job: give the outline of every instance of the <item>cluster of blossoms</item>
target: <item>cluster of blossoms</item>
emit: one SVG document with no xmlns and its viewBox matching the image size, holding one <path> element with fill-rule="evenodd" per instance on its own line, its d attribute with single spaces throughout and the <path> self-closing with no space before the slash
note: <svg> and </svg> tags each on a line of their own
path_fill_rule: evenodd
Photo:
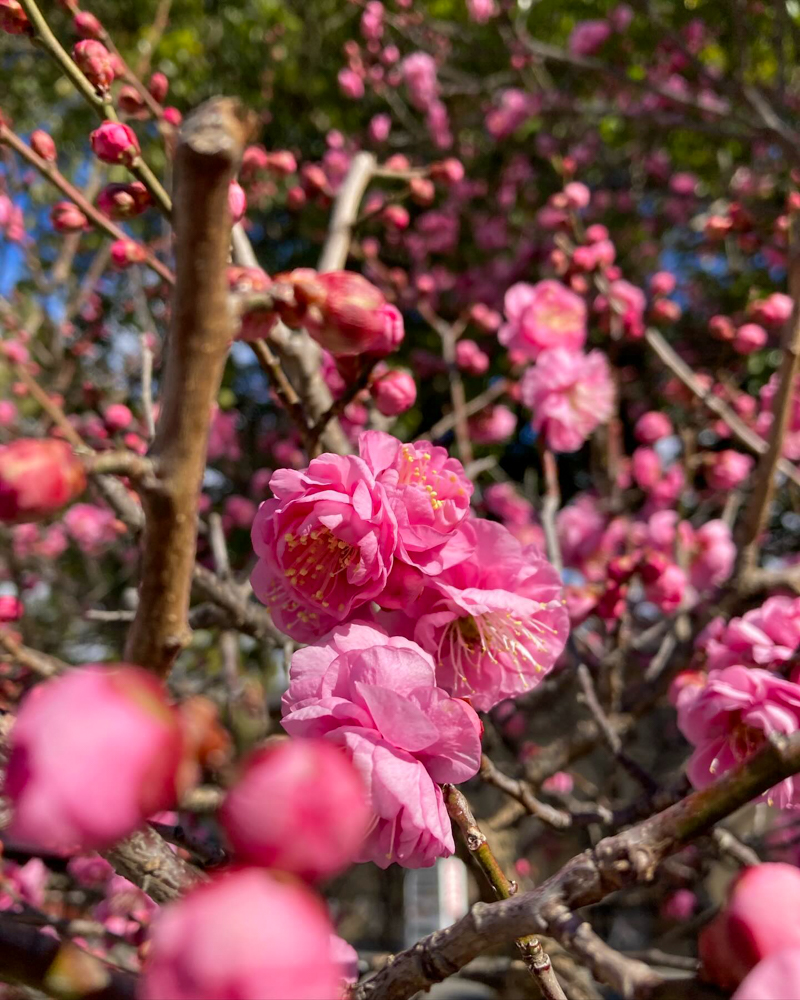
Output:
<svg viewBox="0 0 800 1000">
<path fill-rule="evenodd" d="M 370 431 L 359 437 L 360 456 L 322 455 L 300 471 L 281 469 L 269 480 L 274 499 L 263 502 L 253 523 L 253 544 L 259 560 L 252 577 L 253 588 L 281 629 L 309 646 L 293 657 L 290 687 L 284 702 L 284 726 L 291 734 L 323 736 L 346 748 L 366 783 L 375 819 L 361 855 L 384 866 L 394 860 L 411 867 L 427 865 L 454 849 L 438 782 L 460 782 L 476 774 L 480 762 L 479 723 L 472 706 L 483 711 L 536 686 L 562 654 L 569 628 L 558 575 L 536 546 L 523 547 L 505 526 L 471 517 L 470 500 L 473 488 L 460 462 L 426 441 L 406 445 L 384 432 Z"/>
</svg>

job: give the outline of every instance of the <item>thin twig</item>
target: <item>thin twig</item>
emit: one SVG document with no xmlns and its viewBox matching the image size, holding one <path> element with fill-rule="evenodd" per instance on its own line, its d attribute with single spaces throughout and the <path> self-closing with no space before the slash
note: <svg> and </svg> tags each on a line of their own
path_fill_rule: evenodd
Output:
<svg viewBox="0 0 800 1000">
<path fill-rule="evenodd" d="M 489 883 L 498 899 L 510 899 L 517 890 L 516 884 L 509 881 L 496 859 L 486 837 L 479 828 L 466 798 L 454 785 L 445 784 L 442 790 L 449 815 L 458 827 L 467 848 Z M 531 975 L 537 983 L 545 1000 L 568 1000 L 560 986 L 549 959 L 536 935 L 527 935 L 516 940 L 516 944 Z"/>
</svg>

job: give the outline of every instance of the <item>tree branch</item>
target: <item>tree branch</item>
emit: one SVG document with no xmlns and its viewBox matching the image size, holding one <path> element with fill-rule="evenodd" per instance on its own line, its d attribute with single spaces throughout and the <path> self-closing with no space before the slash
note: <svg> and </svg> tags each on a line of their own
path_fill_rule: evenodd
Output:
<svg viewBox="0 0 800 1000">
<path fill-rule="evenodd" d="M 198 499 L 204 471 L 212 407 L 217 396 L 233 331 L 226 276 L 231 230 L 227 188 L 238 165 L 249 130 L 237 102 L 219 98 L 200 106 L 182 127 L 175 163 L 175 223 L 177 276 L 172 325 L 167 343 L 164 385 L 156 437 L 151 452 L 160 487 L 142 496 L 146 519 L 139 607 L 126 644 L 126 659 L 164 675 L 191 637 L 187 618 L 196 545 Z"/>
<path fill-rule="evenodd" d="M 354 987 L 353 1000 L 404 1000 L 419 990 L 454 973 L 481 952 L 526 934 L 552 932 L 566 907 L 570 911 L 599 902 L 613 892 L 640 882 L 651 882 L 660 863 L 695 838 L 711 830 L 715 824 L 780 781 L 800 771 L 800 732 L 789 737 L 772 738 L 761 750 L 713 784 L 622 833 L 600 841 L 595 848 L 575 857 L 542 885 L 526 893 L 492 904 L 476 903 L 465 917 L 446 929 L 434 933 L 398 955 L 378 975 Z"/>
</svg>

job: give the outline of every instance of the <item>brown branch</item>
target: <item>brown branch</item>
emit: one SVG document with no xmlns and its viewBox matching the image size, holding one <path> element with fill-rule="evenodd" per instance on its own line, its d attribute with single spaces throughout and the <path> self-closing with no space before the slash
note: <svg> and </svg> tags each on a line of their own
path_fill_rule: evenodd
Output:
<svg viewBox="0 0 800 1000">
<path fill-rule="evenodd" d="M 445 803 L 451 818 L 458 827 L 467 849 L 486 878 L 497 899 L 511 899 L 518 887 L 508 879 L 496 859 L 486 837 L 479 828 L 466 797 L 455 786 L 447 784 L 442 787 Z M 515 941 L 530 974 L 538 984 L 544 1000 L 567 1000 L 553 969 L 549 958 L 535 935 L 527 935 Z"/>
<path fill-rule="evenodd" d="M 690 367 L 680 357 L 657 330 L 648 329 L 645 334 L 645 340 L 664 364 L 705 406 L 725 423 L 731 431 L 735 439 L 757 455 L 764 455 L 769 449 L 768 442 L 755 432 L 729 407 L 710 390 L 701 384 Z M 776 469 L 800 487 L 800 470 L 790 462 L 780 458 Z"/>
<path fill-rule="evenodd" d="M 104 854 L 117 872 L 138 886 L 157 903 L 165 903 L 177 898 L 200 882 L 205 881 L 205 875 L 182 859 L 156 831 L 148 827 L 133 834 Z"/>
<path fill-rule="evenodd" d="M 300 433 L 302 441 L 306 444 L 309 440 L 310 436 L 308 424 L 303 406 L 295 390 L 283 370 L 282 366 L 266 341 L 258 340 L 250 343 L 250 345 L 262 369 L 266 374 L 272 388 Z"/>
<path fill-rule="evenodd" d="M 364 194 L 374 174 L 376 164 L 375 157 L 370 152 L 359 152 L 352 159 L 348 172 L 336 197 L 330 224 L 324 245 L 317 266 L 319 272 L 335 271 L 343 269 L 346 265 L 350 247 L 353 229 Z"/>
<path fill-rule="evenodd" d="M 171 331 L 167 343 L 164 384 L 157 433 L 151 452 L 159 477 L 159 490 L 144 493 L 145 525 L 139 607 L 126 644 L 126 659 L 164 675 L 191 637 L 187 618 L 196 546 L 198 500 L 205 464 L 212 408 L 216 399 L 233 331 L 226 276 L 231 229 L 227 189 L 240 160 L 249 129 L 236 101 L 215 99 L 201 106 L 188 118 L 181 131 L 175 162 L 175 225 L 177 274 Z"/>
<path fill-rule="evenodd" d="M 544 474 L 545 486 L 545 493 L 541 513 L 542 524 L 545 534 L 547 552 L 549 560 L 560 574 L 563 569 L 563 564 L 555 519 L 561 502 L 561 496 L 558 477 L 556 458 L 552 451 L 543 444 L 544 439 L 540 437 L 541 445 L 541 457 Z"/>
<path fill-rule="evenodd" d="M 441 337 L 443 358 L 448 367 L 451 402 L 453 411 L 456 442 L 461 462 L 466 466 L 472 461 L 472 448 L 467 420 L 465 391 L 461 375 L 456 363 L 456 344 L 464 325 L 449 323 L 439 317 L 427 303 L 420 303 L 418 310 L 423 317 Z"/>
<path fill-rule="evenodd" d="M 755 473 L 755 485 L 738 534 L 742 567 L 745 573 L 756 566 L 758 539 L 768 518 L 770 505 L 775 489 L 775 474 L 780 462 L 793 404 L 796 379 L 800 365 L 800 242 L 800 221 L 796 214 L 792 217 L 792 234 L 789 267 L 789 291 L 794 303 L 793 314 L 784 332 L 783 354 L 779 371 L 779 385 L 773 406 L 773 421 L 770 429 L 768 447 L 762 456 Z"/>
<path fill-rule="evenodd" d="M 478 903 L 458 922 L 425 938 L 410 949 L 397 955 L 379 974 L 353 988 L 353 1000 L 405 1000 L 419 990 L 454 973 L 481 952 L 526 934 L 550 932 L 564 911 L 598 903 L 613 892 L 640 882 L 650 882 L 661 862 L 733 812 L 780 781 L 800 771 L 800 733 L 789 737 L 772 738 L 759 752 L 709 786 L 626 831 L 600 841 L 595 848 L 575 857 L 542 885 L 526 893 L 492 904 Z"/>
<path fill-rule="evenodd" d="M 95 957 L 71 944 L 65 944 L 54 937 L 22 923 L 9 914 L 3 913 L 0 917 L 0 980 L 30 988 L 59 1000 L 68 1000 L 79 994 L 83 1000 L 133 1000 L 135 994 L 136 978 L 133 974 L 111 967 Z M 79 968 L 71 966 L 70 957 L 81 960 Z M 74 967 L 74 975 L 69 974 Z"/>
<path fill-rule="evenodd" d="M 57 658 L 26 646 L 18 641 L 6 628 L 0 626 L 0 645 L 13 661 L 44 678 L 51 677 L 68 669 L 69 665 Z"/>
</svg>

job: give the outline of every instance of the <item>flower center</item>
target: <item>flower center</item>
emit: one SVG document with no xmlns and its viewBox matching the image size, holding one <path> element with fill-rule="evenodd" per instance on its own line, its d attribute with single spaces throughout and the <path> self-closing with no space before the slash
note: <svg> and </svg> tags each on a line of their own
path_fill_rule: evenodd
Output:
<svg viewBox="0 0 800 1000">
<path fill-rule="evenodd" d="M 398 459 L 399 470 L 398 485 L 403 486 L 415 485 L 427 492 L 433 510 L 437 511 L 443 507 L 446 500 L 455 495 L 465 495 L 456 475 L 451 472 L 443 472 L 431 465 L 432 456 L 430 452 L 417 452 L 409 446 L 404 446 Z"/>
<path fill-rule="evenodd" d="M 337 584 L 340 574 L 345 573 L 353 563 L 357 563 L 360 557 L 359 549 L 338 538 L 326 527 L 318 527 L 310 531 L 297 535 L 290 532 L 283 535 L 286 546 L 283 559 L 287 581 L 296 590 L 325 608 L 330 606 L 329 597 Z M 337 611 L 344 611 L 344 605 L 340 604 Z"/>
<path fill-rule="evenodd" d="M 470 691 L 474 691 L 466 675 L 466 669 L 480 670 L 486 656 L 492 663 L 509 662 L 518 673 L 524 687 L 529 687 L 522 666 L 530 672 L 531 667 L 537 673 L 542 672 L 544 668 L 531 651 L 546 652 L 548 648 L 547 634 L 555 634 L 555 630 L 533 618 L 526 621 L 505 610 L 496 610 L 477 616 L 469 616 L 455 619 L 443 630 L 437 653 L 440 663 L 444 654 L 448 654 L 450 662 L 457 675 Z"/>
</svg>

